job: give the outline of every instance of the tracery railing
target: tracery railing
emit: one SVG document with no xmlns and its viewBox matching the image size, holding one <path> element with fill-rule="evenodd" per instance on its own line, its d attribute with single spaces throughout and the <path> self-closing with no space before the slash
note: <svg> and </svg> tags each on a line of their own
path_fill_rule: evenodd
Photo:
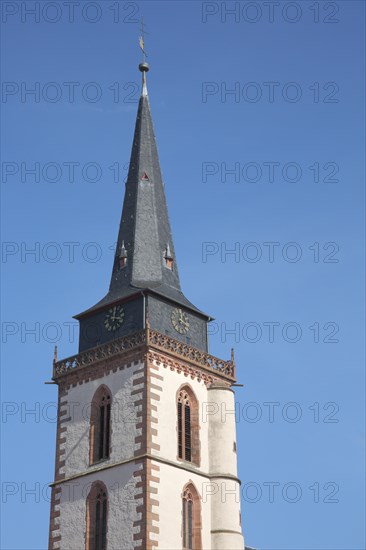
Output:
<svg viewBox="0 0 366 550">
<path fill-rule="evenodd" d="M 226 361 L 218 358 L 196 348 L 153 330 L 148 329 L 148 343 L 153 346 L 166 351 L 171 352 L 182 357 L 190 363 L 213 370 L 231 378 L 235 379 L 235 366 L 234 361 Z"/>
<path fill-rule="evenodd" d="M 115 340 L 62 360 L 54 362 L 54 378 L 59 376 L 65 373 L 100 361 L 120 354 L 120 353 L 146 343 L 146 331 L 142 331 Z"/>
<path fill-rule="evenodd" d="M 147 328 L 147 329 L 133 334 L 122 337 L 113 341 L 59 361 L 54 361 L 53 377 L 57 378 L 68 372 L 90 365 L 111 357 L 116 356 L 127 350 L 143 345 L 147 345 L 160 350 L 165 351 L 199 367 L 202 367 L 214 373 L 220 374 L 230 379 L 235 380 L 235 364 L 233 360 L 225 361 L 161 333 Z"/>
</svg>

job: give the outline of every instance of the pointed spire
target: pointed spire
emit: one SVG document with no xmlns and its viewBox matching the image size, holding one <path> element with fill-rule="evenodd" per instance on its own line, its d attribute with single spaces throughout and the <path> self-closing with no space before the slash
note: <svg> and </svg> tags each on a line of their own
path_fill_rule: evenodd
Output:
<svg viewBox="0 0 366 550">
<path fill-rule="evenodd" d="M 124 200 L 109 291 L 105 297 L 86 312 L 103 307 L 108 304 L 135 294 L 139 290 L 150 290 L 164 297 L 201 313 L 184 295 L 181 290 L 178 270 L 160 165 L 146 85 L 146 75 L 150 66 L 144 60 L 139 66 L 142 76 L 142 93 L 139 101 Z"/>
<path fill-rule="evenodd" d="M 110 287 L 110 292 L 114 295 L 124 295 L 129 288 L 169 288 L 171 293 L 177 292 L 181 293 L 177 266 L 175 260 L 173 270 L 174 248 L 159 160 L 146 86 L 146 80 L 145 76 L 149 65 L 145 62 L 138 66 L 143 75 L 143 87 L 138 110 L 131 154 L 129 171 L 127 179 L 124 202 Z"/>
</svg>

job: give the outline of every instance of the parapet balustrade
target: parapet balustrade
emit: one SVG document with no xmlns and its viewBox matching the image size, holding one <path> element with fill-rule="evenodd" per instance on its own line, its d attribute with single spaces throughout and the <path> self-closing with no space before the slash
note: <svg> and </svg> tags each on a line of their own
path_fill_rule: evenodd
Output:
<svg viewBox="0 0 366 550">
<path fill-rule="evenodd" d="M 54 362 L 53 377 L 55 379 L 69 372 L 121 354 L 126 351 L 142 346 L 146 346 L 167 352 L 172 355 L 198 367 L 202 367 L 207 370 L 220 375 L 232 381 L 235 381 L 235 364 L 233 358 L 228 361 L 223 360 L 203 351 L 170 337 L 148 328 L 144 330 L 125 336 L 76 355 Z"/>
</svg>

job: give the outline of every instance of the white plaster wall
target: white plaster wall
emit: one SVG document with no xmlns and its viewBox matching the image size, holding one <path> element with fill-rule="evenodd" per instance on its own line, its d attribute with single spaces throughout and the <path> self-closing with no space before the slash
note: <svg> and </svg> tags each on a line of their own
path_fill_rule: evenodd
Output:
<svg viewBox="0 0 366 550">
<path fill-rule="evenodd" d="M 170 550 L 181 549 L 181 511 L 182 505 L 181 496 L 184 485 L 192 480 L 202 498 L 202 543 L 204 549 L 231 550 L 241 550 L 245 547 L 240 522 L 240 484 L 235 479 L 225 478 L 209 478 L 200 476 L 200 472 L 212 475 L 222 475 L 237 476 L 237 457 L 234 445 L 236 440 L 235 405 L 233 392 L 226 389 L 216 389 L 208 390 L 205 384 L 170 369 L 159 365 L 159 373 L 164 380 L 155 382 L 163 388 L 163 392 L 158 392 L 161 400 L 156 403 L 158 410 L 154 413 L 158 419 L 158 434 L 152 440 L 160 445 L 160 451 L 153 450 L 154 455 L 178 464 L 185 464 L 177 459 L 177 422 L 176 395 L 179 388 L 184 384 L 188 384 L 194 392 L 199 402 L 199 412 L 201 463 L 199 468 L 190 463 L 186 463 L 194 472 L 187 471 L 159 463 L 161 471 L 158 492 L 160 522 L 160 534 L 154 538 L 159 541 L 159 550 Z M 211 524 L 213 530 L 220 530 L 229 532 L 211 534 Z"/>
<path fill-rule="evenodd" d="M 157 430 L 158 428 L 158 435 L 153 437 L 153 441 L 160 446 L 160 451 L 154 450 L 153 454 L 172 461 L 177 462 L 178 448 L 177 419 L 177 405 L 176 398 L 178 389 L 184 384 L 189 385 L 194 392 L 199 403 L 199 424 L 200 454 L 201 462 L 199 468 L 192 464 L 192 467 L 208 473 L 209 466 L 208 445 L 208 421 L 203 419 L 203 405 L 207 400 L 207 388 L 203 381 L 192 380 L 190 376 L 185 376 L 183 372 L 179 373 L 171 370 L 160 365 L 158 374 L 164 377 L 164 381 L 152 381 L 162 387 L 163 391 L 158 393 L 160 397 L 160 401 L 154 402 L 158 409 L 154 414 L 158 419 Z"/>
<path fill-rule="evenodd" d="M 96 380 L 81 384 L 69 390 L 66 398 L 67 404 L 60 409 L 66 410 L 72 418 L 67 424 L 66 441 L 61 448 L 65 448 L 65 467 L 60 471 L 69 477 L 99 466 L 89 466 L 89 439 L 91 403 L 95 392 L 100 385 L 104 384 L 110 389 L 112 396 L 111 421 L 111 451 L 109 460 L 103 461 L 103 465 L 128 459 L 133 456 L 135 448 L 135 437 L 142 432 L 135 427 L 138 421 L 136 413 L 142 406 L 134 407 L 133 402 L 134 398 L 131 394 L 132 390 L 139 389 L 142 385 L 133 386 L 133 380 L 142 375 L 133 373 L 141 368 L 144 364 L 140 363 L 115 372 Z"/>
<path fill-rule="evenodd" d="M 234 393 L 229 389 L 217 387 L 208 390 L 209 432 L 210 475 L 237 476 L 237 455 L 234 446 L 236 439 L 235 404 Z M 242 550 L 244 546 L 244 540 L 241 534 L 242 530 L 240 523 L 240 483 L 234 479 L 218 477 L 211 479 L 211 486 L 208 490 L 211 505 L 213 530 L 226 532 L 212 534 L 212 549 L 219 550 Z"/>
<path fill-rule="evenodd" d="M 210 474 L 229 474 L 233 476 L 237 476 L 237 455 L 234 446 L 236 439 L 235 405 L 233 392 L 229 389 L 218 388 L 218 389 L 208 389 L 208 405 L 207 409 L 209 430 L 208 432 L 210 463 Z"/>
<path fill-rule="evenodd" d="M 212 478 L 209 485 L 206 488 L 207 500 L 210 501 L 212 508 L 212 520 L 215 530 L 225 530 L 240 531 L 240 518 L 239 514 L 240 508 L 240 484 L 236 481 L 231 479 L 217 478 Z"/>
<path fill-rule="evenodd" d="M 222 533 L 213 535 L 212 539 L 212 543 L 211 550 L 244 550 L 244 541 L 243 537 L 232 533 Z"/>
<path fill-rule="evenodd" d="M 236 455 L 233 450 L 233 444 L 236 439 L 236 428 L 234 415 L 223 415 L 226 421 L 222 422 L 221 403 L 226 411 L 234 408 L 233 392 L 218 390 L 208 390 L 204 383 L 160 365 L 158 373 L 163 377 L 163 381 L 152 379 L 153 383 L 162 387 L 163 391 L 153 391 L 160 396 L 160 400 L 154 403 L 158 409 L 154 414 L 158 419 L 158 434 L 152 440 L 160 445 L 160 451 L 154 450 L 154 455 L 177 463 L 177 432 L 176 393 L 183 384 L 189 384 L 199 401 L 201 464 L 199 468 L 192 465 L 192 472 L 158 462 L 160 484 L 151 483 L 158 491 L 159 508 L 152 510 L 160 515 L 159 523 L 160 534 L 151 536 L 158 541 L 158 550 L 181 550 L 182 489 L 189 480 L 193 482 L 202 498 L 202 543 L 204 549 L 234 550 L 245 548 L 241 535 L 221 534 L 211 535 L 211 528 L 241 531 L 239 520 L 240 503 L 229 501 L 222 503 L 222 485 L 217 493 L 209 485 L 222 483 L 222 479 L 212 480 L 200 475 L 200 471 L 236 475 Z M 132 391 L 141 388 L 132 382 L 142 374 L 133 374 L 144 366 L 139 363 L 96 380 L 71 388 L 65 398 L 68 402 L 65 408 L 71 412 L 72 420 L 67 423 L 64 472 L 67 477 L 87 471 L 93 472 L 99 465 L 89 467 L 89 445 L 90 407 L 86 406 L 91 402 L 95 392 L 102 383 L 109 387 L 112 395 L 111 459 L 101 462 L 102 466 L 130 458 L 134 454 L 136 436 L 141 434 L 141 430 L 136 430 L 137 416 L 132 402 L 139 397 L 131 396 Z M 108 489 L 110 504 L 108 522 L 108 550 L 132 550 L 138 544 L 133 541 L 133 522 L 141 517 L 135 512 L 139 501 L 129 498 L 135 491 L 135 479 L 132 474 L 136 466 L 132 463 L 94 473 L 69 483 L 69 487 L 64 487 L 60 504 L 61 514 L 62 550 L 83 550 L 85 543 L 86 487 L 96 480 L 104 481 Z M 69 491 L 74 485 L 74 497 L 70 500 Z M 219 412 L 212 408 L 216 403 L 219 407 Z M 225 490 L 233 489 L 225 484 Z"/>
<path fill-rule="evenodd" d="M 189 482 L 193 482 L 198 492 L 201 496 L 205 491 L 205 485 L 209 481 L 203 476 L 160 463 L 156 463 L 160 466 L 160 481 L 157 497 L 159 501 L 159 509 L 158 507 L 160 529 L 158 550 L 182 550 L 182 494 L 184 486 Z M 203 501 L 202 499 L 201 504 L 202 532 L 202 548 L 206 550 L 211 549 L 211 504 L 209 500 Z"/>
<path fill-rule="evenodd" d="M 133 540 L 133 532 L 138 532 L 138 528 L 133 528 L 133 523 L 141 518 L 141 513 L 136 513 L 136 507 L 141 504 L 141 499 L 134 499 L 134 494 L 141 494 L 141 489 L 134 487 L 137 481 L 133 474 L 137 467 L 133 463 L 123 465 L 86 476 L 62 484 L 62 490 L 59 508 L 61 513 L 58 519 L 60 525 L 62 536 L 60 543 L 54 543 L 57 547 L 63 550 L 83 550 L 85 546 L 86 518 L 86 499 L 92 483 L 97 480 L 101 481 L 106 485 L 108 493 L 108 511 L 107 538 L 108 550 L 133 550 L 139 543 Z"/>
</svg>

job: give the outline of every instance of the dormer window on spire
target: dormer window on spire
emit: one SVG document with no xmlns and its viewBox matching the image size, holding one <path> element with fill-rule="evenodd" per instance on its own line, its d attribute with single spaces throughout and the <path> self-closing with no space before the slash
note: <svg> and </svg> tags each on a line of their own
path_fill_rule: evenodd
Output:
<svg viewBox="0 0 366 550">
<path fill-rule="evenodd" d="M 122 241 L 119 258 L 119 268 L 122 269 L 126 267 L 127 263 L 127 251 L 125 247 L 124 241 Z"/>
<path fill-rule="evenodd" d="M 171 270 L 173 269 L 173 257 L 171 253 L 169 243 L 168 243 L 165 250 L 164 257 L 166 267 Z"/>
</svg>

